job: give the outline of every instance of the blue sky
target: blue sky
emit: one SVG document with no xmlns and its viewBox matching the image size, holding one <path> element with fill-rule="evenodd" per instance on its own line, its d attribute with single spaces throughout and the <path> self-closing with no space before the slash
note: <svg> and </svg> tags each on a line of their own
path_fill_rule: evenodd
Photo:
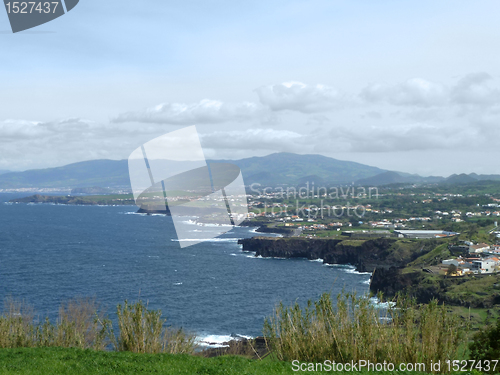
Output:
<svg viewBox="0 0 500 375">
<path fill-rule="evenodd" d="M 314 153 L 412 173 L 444 175 L 463 172 L 498 173 L 498 152 L 490 143 L 499 136 L 500 102 L 499 2 L 493 1 L 276 1 L 201 1 L 173 2 L 156 0 L 130 1 L 81 0 L 76 8 L 57 20 L 25 32 L 11 34 L 6 12 L 0 12 L 0 169 L 20 170 L 56 166 L 78 161 L 99 158 L 123 159 L 143 142 L 185 126 L 196 125 L 208 158 L 238 158 L 281 151 Z"/>
</svg>

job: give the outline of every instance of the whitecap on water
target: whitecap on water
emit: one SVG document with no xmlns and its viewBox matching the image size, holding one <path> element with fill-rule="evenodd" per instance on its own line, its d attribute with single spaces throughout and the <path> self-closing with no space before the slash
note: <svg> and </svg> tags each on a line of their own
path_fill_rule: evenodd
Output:
<svg viewBox="0 0 500 375">
<path fill-rule="evenodd" d="M 210 348 L 225 347 L 230 346 L 223 344 L 232 340 L 243 339 L 251 339 L 254 337 L 242 335 L 210 335 L 200 336 L 195 340 L 196 344 L 202 347 Z"/>
<path fill-rule="evenodd" d="M 193 242 L 193 241 L 198 242 L 236 242 L 239 240 L 236 238 L 210 238 L 202 239 L 204 238 L 201 238 L 197 239 L 181 239 L 183 240 L 175 239 L 171 239 L 171 241 L 178 242 L 182 241 L 186 241 Z"/>
<path fill-rule="evenodd" d="M 370 299 L 370 303 L 374 305 L 376 309 L 377 308 L 384 309 L 388 309 L 389 307 L 393 307 L 397 304 L 394 302 L 382 302 L 376 297 L 371 297 Z"/>
</svg>

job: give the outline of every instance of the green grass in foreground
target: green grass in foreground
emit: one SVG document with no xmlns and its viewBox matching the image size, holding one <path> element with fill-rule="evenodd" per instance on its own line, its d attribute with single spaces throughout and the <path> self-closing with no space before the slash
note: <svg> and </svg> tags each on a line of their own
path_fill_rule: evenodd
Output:
<svg viewBox="0 0 500 375">
<path fill-rule="evenodd" d="M 258 361 L 246 359 L 241 357 L 229 356 L 210 358 L 186 355 L 156 354 L 138 354 L 126 352 L 109 352 L 75 349 L 51 348 L 25 348 L 21 349 L 0 349 L 0 374 L 31 374 L 35 375 L 46 374 L 55 375 L 102 374 L 166 374 L 170 375 L 185 374 L 230 375 L 228 374 L 249 375 L 297 374 L 292 369 L 292 363 L 269 360 Z M 318 372 L 306 372 L 311 375 Z M 419 374 L 415 371 L 410 374 Z M 397 374 L 405 374 L 403 371 Z"/>
<path fill-rule="evenodd" d="M 53 375 L 66 374 L 71 375 L 86 374 L 148 374 L 157 373 L 173 375 L 178 374 L 270 374 L 292 374 L 291 364 L 283 362 L 271 361 L 258 361 L 237 357 L 225 357 L 205 358 L 187 355 L 153 354 L 138 354 L 126 352 L 108 352 L 74 349 L 52 348 L 6 349 L 0 350 L 0 374 L 49 374 Z"/>
</svg>

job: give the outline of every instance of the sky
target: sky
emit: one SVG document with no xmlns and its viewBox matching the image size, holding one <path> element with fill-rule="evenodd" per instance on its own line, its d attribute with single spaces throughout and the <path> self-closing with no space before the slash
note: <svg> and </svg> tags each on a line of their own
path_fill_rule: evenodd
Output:
<svg viewBox="0 0 500 375">
<path fill-rule="evenodd" d="M 172 131 L 196 125 L 207 159 L 237 159 L 280 152 L 319 154 L 402 172 L 446 176 L 456 173 L 500 174 L 500 50 L 499 1 L 425 0 L 414 1 L 378 0 L 285 0 L 240 2 L 221 0 L 186 1 L 144 0 L 82 0 L 71 12 L 47 24 L 13 35 L 5 12 L 0 9 L 0 169 L 21 170 L 54 167 L 91 159 L 125 159 L 141 144 Z"/>
</svg>

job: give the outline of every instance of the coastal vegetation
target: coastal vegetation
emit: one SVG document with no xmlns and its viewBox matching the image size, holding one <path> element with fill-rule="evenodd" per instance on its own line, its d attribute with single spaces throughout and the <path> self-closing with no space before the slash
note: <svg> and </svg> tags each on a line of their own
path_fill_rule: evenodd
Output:
<svg viewBox="0 0 500 375">
<path fill-rule="evenodd" d="M 35 313 L 32 307 L 23 301 L 17 301 L 10 298 L 6 300 L 3 313 L 0 317 L 0 348 L 27 348 L 56 347 L 101 350 L 113 349 L 117 351 L 126 351 L 138 353 L 194 353 L 195 347 L 195 337 L 181 329 L 166 327 L 166 319 L 162 319 L 162 314 L 160 310 L 149 310 L 144 302 L 140 301 L 130 304 L 126 301 L 117 307 L 118 335 L 114 333 L 112 322 L 93 299 L 85 298 L 77 298 L 62 304 L 60 308 L 57 321 L 53 323 L 47 318 L 41 321 Z"/>
<path fill-rule="evenodd" d="M 398 297 L 394 303 L 386 304 L 386 308 L 382 310 L 365 297 L 359 297 L 351 293 L 338 294 L 334 304 L 330 294 L 325 294 L 317 301 L 309 301 L 304 309 L 297 303 L 292 306 L 278 305 L 270 318 L 266 319 L 264 333 L 270 344 L 272 350 L 280 360 L 289 361 L 297 360 L 305 362 L 322 362 L 327 358 L 338 363 L 366 361 L 373 363 L 389 362 L 394 364 L 407 363 L 425 363 L 425 368 L 430 369 L 432 363 L 443 362 L 451 358 L 464 358 L 466 346 L 462 344 L 467 336 L 467 322 L 462 321 L 457 315 L 448 313 L 444 305 L 439 305 L 435 300 L 426 305 L 416 305 L 414 300 Z"/>
<path fill-rule="evenodd" d="M 194 336 L 166 327 L 160 311 L 148 309 L 142 301 L 117 306 L 119 332 L 115 338 L 111 322 L 92 299 L 75 299 L 61 305 L 58 321 L 53 325 L 47 319 L 37 324 L 33 309 L 21 301 L 8 300 L 0 320 L 0 374 L 21 374 L 40 373 L 63 374 L 102 374 L 163 373 L 174 374 L 189 373 L 212 374 L 294 374 L 293 363 L 334 361 L 340 363 L 367 361 L 374 363 L 423 363 L 427 373 L 446 372 L 446 366 L 439 371 L 431 370 L 430 364 L 451 359 L 467 359 L 468 323 L 436 301 L 420 306 L 413 300 L 399 297 L 394 304 L 372 304 L 368 298 L 350 293 L 341 293 L 334 302 L 330 294 L 323 294 L 318 301 L 309 301 L 306 306 L 280 304 L 264 323 L 263 331 L 270 353 L 256 360 L 250 358 L 249 352 L 237 351 L 221 352 L 222 356 L 213 357 L 202 352 L 195 352 Z M 479 337 L 471 352 L 481 354 L 483 359 L 489 358 L 487 344 L 496 345 L 496 335 L 489 333 Z"/>
<path fill-rule="evenodd" d="M 4 349 L 0 350 L 0 374 L 33 375 L 43 374 L 60 375 L 112 375 L 116 374 L 125 375 L 150 374 L 184 375 L 188 374 L 235 375 L 243 374 L 254 375 L 272 375 L 295 374 L 290 363 L 270 360 L 258 361 L 236 356 L 230 356 L 207 358 L 183 354 L 149 354 L 126 352 L 114 352 L 98 351 L 69 348 L 32 348 Z"/>
</svg>

